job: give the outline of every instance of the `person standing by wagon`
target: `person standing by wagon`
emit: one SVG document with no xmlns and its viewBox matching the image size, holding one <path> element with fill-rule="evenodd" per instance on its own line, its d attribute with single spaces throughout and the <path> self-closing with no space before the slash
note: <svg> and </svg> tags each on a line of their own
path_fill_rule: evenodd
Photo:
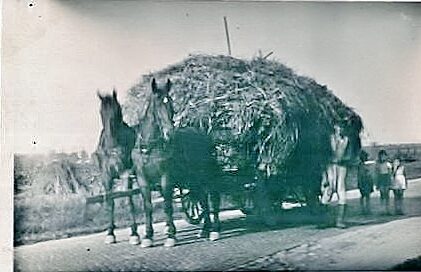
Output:
<svg viewBox="0 0 421 272">
<path fill-rule="evenodd" d="M 390 214 L 389 207 L 390 190 L 392 173 L 392 166 L 387 159 L 387 155 L 386 151 L 382 149 L 378 154 L 378 159 L 376 167 L 376 186 L 380 193 L 380 197 L 381 205 L 384 209 L 384 214 L 388 215 Z"/>
<path fill-rule="evenodd" d="M 393 191 L 394 195 L 394 199 L 395 213 L 401 215 L 403 214 L 403 204 L 404 190 L 406 190 L 408 184 L 407 181 L 406 177 L 405 168 L 401 163 L 400 157 L 396 156 L 393 162 L 392 169 L 392 181 L 391 188 Z"/>
<path fill-rule="evenodd" d="M 346 226 L 344 222 L 346 202 L 346 193 L 345 180 L 347 173 L 347 167 L 349 160 L 347 155 L 349 140 L 349 138 L 343 134 L 343 127 L 336 125 L 334 127 L 334 132 L 331 136 L 330 139 L 332 155 L 332 159 L 327 168 L 324 181 L 322 184 L 322 204 L 329 204 L 332 200 L 333 195 L 336 193 L 338 199 L 337 202 L 335 224 L 336 228 L 345 228 Z"/>
</svg>

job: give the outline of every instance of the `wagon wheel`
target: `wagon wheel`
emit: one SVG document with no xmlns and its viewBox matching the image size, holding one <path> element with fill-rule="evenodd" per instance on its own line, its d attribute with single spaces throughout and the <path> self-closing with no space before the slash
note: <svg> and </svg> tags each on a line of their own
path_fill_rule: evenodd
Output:
<svg viewBox="0 0 421 272">
<path fill-rule="evenodd" d="M 240 210 L 243 214 L 248 215 L 252 215 L 256 213 L 256 204 L 253 196 L 250 192 L 246 192 L 241 198 Z"/>
<path fill-rule="evenodd" d="M 204 215 L 203 212 L 203 208 L 200 203 L 199 199 L 196 197 L 194 193 L 187 189 L 180 189 L 180 195 L 183 212 L 185 213 L 187 220 L 190 224 L 192 224 L 196 225 L 200 223 Z"/>
<path fill-rule="evenodd" d="M 240 210 L 243 214 L 248 215 L 254 215 L 258 212 L 257 210 L 255 196 L 255 184 L 253 183 L 254 184 L 249 184 L 245 185 L 240 197 Z"/>
<path fill-rule="evenodd" d="M 249 215 L 257 216 L 259 217 L 266 216 L 268 212 L 270 212 L 273 203 L 272 203 L 266 188 L 261 185 L 254 183 L 250 186 L 245 187 L 241 200 L 241 204 L 240 209 L 244 214 Z"/>
</svg>

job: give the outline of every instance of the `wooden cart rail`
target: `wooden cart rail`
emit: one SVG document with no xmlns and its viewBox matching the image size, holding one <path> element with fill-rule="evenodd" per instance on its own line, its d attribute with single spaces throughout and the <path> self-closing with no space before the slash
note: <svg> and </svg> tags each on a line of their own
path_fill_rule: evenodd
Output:
<svg viewBox="0 0 421 272">
<path fill-rule="evenodd" d="M 174 191 L 173 198 L 177 203 L 181 203 L 181 207 L 186 216 L 187 221 L 192 224 L 199 224 L 202 219 L 203 214 L 203 210 L 199 202 L 195 197 L 191 198 L 190 190 L 186 189 L 180 189 L 178 186 Z M 124 191 L 116 191 L 109 193 L 108 197 L 113 199 L 126 197 L 130 197 L 141 193 L 141 188 L 135 188 L 135 189 Z M 85 200 L 85 206 L 84 217 L 86 218 L 87 211 L 89 204 L 102 203 L 105 201 L 105 194 L 101 194 L 95 196 L 87 197 Z M 158 198 L 151 201 L 155 203 L 163 202 L 165 200 L 161 197 Z"/>
<path fill-rule="evenodd" d="M 142 193 L 140 188 L 137 188 L 135 189 L 124 191 L 116 191 L 109 194 L 109 198 L 110 197 L 113 199 L 125 197 L 128 197 Z M 102 194 L 100 195 L 89 197 L 86 198 L 86 204 L 89 205 L 87 204 L 101 203 L 105 201 L 105 194 Z"/>
<path fill-rule="evenodd" d="M 124 191 L 115 191 L 109 194 L 109 196 L 113 199 L 126 197 L 130 197 L 136 195 L 141 194 L 141 189 L 139 188 L 135 188 L 135 189 Z M 105 201 L 105 194 L 101 194 L 99 195 L 91 196 L 85 198 L 85 203 L 86 205 L 98 203 L 101 203 Z M 175 192 L 173 197 L 176 201 L 180 199 L 182 197 L 179 192 L 177 193 Z M 152 203 L 164 202 L 163 201 L 163 197 L 160 197 L 156 199 L 152 199 Z"/>
</svg>

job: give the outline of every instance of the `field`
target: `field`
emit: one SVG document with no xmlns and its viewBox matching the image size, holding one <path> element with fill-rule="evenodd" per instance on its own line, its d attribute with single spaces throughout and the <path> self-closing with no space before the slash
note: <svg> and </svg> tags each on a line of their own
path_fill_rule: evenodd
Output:
<svg viewBox="0 0 421 272">
<path fill-rule="evenodd" d="M 14 245 L 28 244 L 40 241 L 69 237 L 84 234 L 105 231 L 108 221 L 105 207 L 100 204 L 85 206 L 85 198 L 102 192 L 100 183 L 96 178 L 97 172 L 84 154 L 85 159 L 81 161 L 80 156 L 73 154 L 57 154 L 49 158 L 33 157 L 15 157 L 14 237 Z M 116 225 L 120 228 L 129 227 L 131 222 L 127 199 L 117 199 L 115 210 Z M 405 162 L 408 179 L 421 177 L 421 158 L 420 153 L 416 153 L 417 157 L 415 161 Z M 163 202 L 154 201 L 154 222 L 163 221 L 165 217 L 162 207 Z M 135 196 L 134 200 L 139 224 L 143 222 L 143 215 L 140 196 Z M 356 189 L 356 180 L 355 171 L 350 171 L 347 183 L 348 189 Z M 175 219 L 184 217 L 179 203 L 175 207 Z M 375 154 L 381 147 L 366 149 L 370 154 L 370 159 L 375 159 Z M 388 151 L 391 155 L 398 150 L 397 146 L 388 146 Z M 159 194 L 154 192 L 154 200 L 159 199 Z M 225 209 L 230 203 L 225 199 L 224 203 Z"/>
<path fill-rule="evenodd" d="M 71 237 L 77 235 L 100 232 L 106 230 L 108 222 L 108 217 L 104 205 L 100 204 L 93 204 L 85 207 L 85 197 L 78 195 L 59 196 L 53 195 L 44 195 L 29 197 L 22 195 L 17 195 L 15 198 L 15 211 L 14 215 L 15 219 L 14 226 L 15 230 L 14 245 L 28 244 L 40 241 Z M 132 222 L 127 199 L 117 199 L 115 207 L 115 223 L 118 228 L 129 227 Z M 162 202 L 154 202 L 154 222 L 162 222 L 165 218 L 162 206 Z M 140 197 L 135 195 L 134 200 L 136 206 L 137 222 L 143 224 L 143 214 Z M 180 208 L 177 204 L 175 207 L 175 219 L 181 218 Z M 158 199 L 157 194 L 154 199 Z"/>
</svg>

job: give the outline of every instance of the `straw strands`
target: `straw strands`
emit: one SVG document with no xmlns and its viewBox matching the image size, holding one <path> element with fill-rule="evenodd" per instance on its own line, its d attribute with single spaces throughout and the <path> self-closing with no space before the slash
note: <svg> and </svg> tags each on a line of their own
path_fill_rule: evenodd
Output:
<svg viewBox="0 0 421 272">
<path fill-rule="evenodd" d="M 172 81 L 172 89 L 170 94 L 173 100 L 175 112 L 174 122 L 177 127 L 191 126 L 198 127 L 212 135 L 215 141 L 219 162 L 228 169 L 251 166 L 267 176 L 283 174 L 293 171 L 308 172 L 318 171 L 324 167 L 330 156 L 328 140 L 333 124 L 347 120 L 354 120 L 348 129 L 357 135 L 362 129 L 360 117 L 329 90 L 312 79 L 295 74 L 291 69 L 278 62 L 260 58 L 249 60 L 244 60 L 226 56 L 192 55 L 181 62 L 156 72 L 143 76 L 139 82 L 129 90 L 128 100 L 123 109 L 126 121 L 132 126 L 137 124 L 144 113 L 146 99 L 150 92 L 150 83 L 153 76 L 162 82 L 168 78 Z"/>
</svg>

